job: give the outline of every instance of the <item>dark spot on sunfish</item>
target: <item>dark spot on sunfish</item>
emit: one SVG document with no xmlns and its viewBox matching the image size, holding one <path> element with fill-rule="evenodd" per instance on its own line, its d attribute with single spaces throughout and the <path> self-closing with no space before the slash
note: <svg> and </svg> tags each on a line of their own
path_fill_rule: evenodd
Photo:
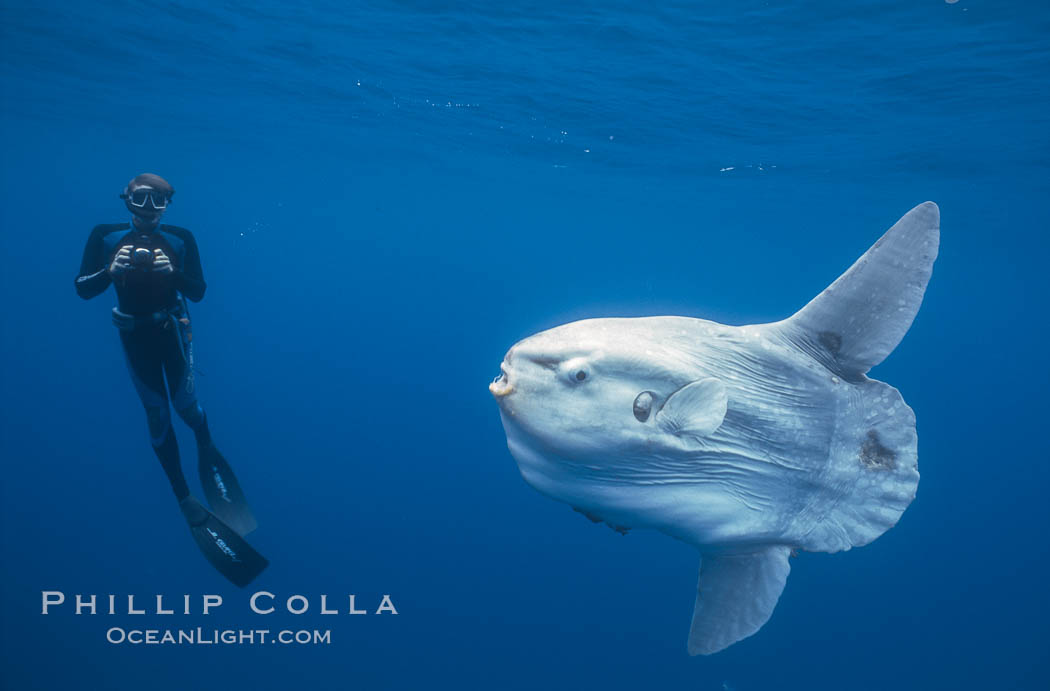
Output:
<svg viewBox="0 0 1050 691">
<path fill-rule="evenodd" d="M 832 331 L 821 331 L 818 336 L 820 342 L 831 354 L 836 355 L 841 350 L 842 342 L 842 338 L 840 334 Z"/>
<path fill-rule="evenodd" d="M 876 431 L 873 429 L 868 431 L 866 438 L 861 446 L 859 458 L 862 464 L 869 469 L 880 470 L 893 470 L 896 466 L 896 452 L 882 444 Z"/>
</svg>

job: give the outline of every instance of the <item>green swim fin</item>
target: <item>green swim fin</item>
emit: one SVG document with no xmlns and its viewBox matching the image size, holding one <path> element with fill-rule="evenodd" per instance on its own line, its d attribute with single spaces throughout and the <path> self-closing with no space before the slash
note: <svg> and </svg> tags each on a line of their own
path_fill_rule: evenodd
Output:
<svg viewBox="0 0 1050 691">
<path fill-rule="evenodd" d="M 258 524 L 248 504 L 238 481 L 232 469 L 213 443 L 209 442 L 198 446 L 198 469 L 205 496 L 211 509 L 216 516 L 242 536 L 246 535 L 256 529 Z"/>
<path fill-rule="evenodd" d="M 227 579 L 239 587 L 244 587 L 260 574 L 268 565 L 268 561 L 245 541 L 240 535 L 209 511 L 195 497 L 189 496 L 178 503 L 189 525 L 192 534 L 205 558 Z"/>
</svg>

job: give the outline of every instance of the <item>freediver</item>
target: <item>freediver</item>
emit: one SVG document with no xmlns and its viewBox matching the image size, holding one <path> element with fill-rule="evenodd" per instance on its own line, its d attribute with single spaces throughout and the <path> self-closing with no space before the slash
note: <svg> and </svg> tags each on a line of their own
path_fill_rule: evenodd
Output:
<svg viewBox="0 0 1050 691">
<path fill-rule="evenodd" d="M 197 544 L 210 563 L 235 585 L 244 586 L 257 576 L 269 563 L 242 538 L 258 526 L 231 468 L 213 443 L 205 413 L 196 399 L 191 323 L 186 301 L 200 302 L 206 289 L 196 242 L 190 230 L 159 223 L 176 190 L 160 176 L 146 173 L 134 177 L 120 195 L 132 217 L 131 222 L 97 225 L 86 243 L 79 275 L 75 281 L 76 293 L 85 300 L 100 295 L 113 283 L 119 304 L 111 313 L 119 334 L 131 379 L 144 407 L 151 442 Z M 194 433 L 198 452 L 198 471 L 211 512 L 191 494 L 184 476 L 170 414 L 169 392 L 171 405 Z"/>
</svg>

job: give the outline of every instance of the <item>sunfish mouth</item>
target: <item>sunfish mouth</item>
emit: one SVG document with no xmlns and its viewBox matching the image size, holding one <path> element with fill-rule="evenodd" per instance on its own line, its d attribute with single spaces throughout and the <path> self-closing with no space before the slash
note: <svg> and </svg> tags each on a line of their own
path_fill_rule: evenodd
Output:
<svg viewBox="0 0 1050 691">
<path fill-rule="evenodd" d="M 489 386 L 490 391 L 495 398 L 500 398 L 509 394 L 513 391 L 513 385 L 511 384 L 509 375 L 506 368 L 505 364 L 501 364 L 500 368 L 501 372 L 493 381 Z"/>
</svg>

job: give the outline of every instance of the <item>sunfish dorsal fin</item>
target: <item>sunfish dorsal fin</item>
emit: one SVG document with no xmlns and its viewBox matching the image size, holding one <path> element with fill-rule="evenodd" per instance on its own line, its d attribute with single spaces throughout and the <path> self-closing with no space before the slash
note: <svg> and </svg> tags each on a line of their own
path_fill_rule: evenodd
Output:
<svg viewBox="0 0 1050 691">
<path fill-rule="evenodd" d="M 721 425 L 727 410 L 727 393 L 723 382 L 713 378 L 706 378 L 692 382 L 674 392 L 665 402 L 656 419 L 661 429 L 678 436 L 704 437 L 714 432 Z"/>
<path fill-rule="evenodd" d="M 790 549 L 781 545 L 748 554 L 713 556 L 702 555 L 695 607 L 688 644 L 689 655 L 715 653 L 756 632 L 768 621 L 783 590 L 790 568 L 788 561 Z"/>
<path fill-rule="evenodd" d="M 925 202 L 910 210 L 840 277 L 789 319 L 768 326 L 847 380 L 855 381 L 892 352 L 909 328 L 921 304 L 939 247 L 939 209 L 934 202 Z"/>
</svg>

